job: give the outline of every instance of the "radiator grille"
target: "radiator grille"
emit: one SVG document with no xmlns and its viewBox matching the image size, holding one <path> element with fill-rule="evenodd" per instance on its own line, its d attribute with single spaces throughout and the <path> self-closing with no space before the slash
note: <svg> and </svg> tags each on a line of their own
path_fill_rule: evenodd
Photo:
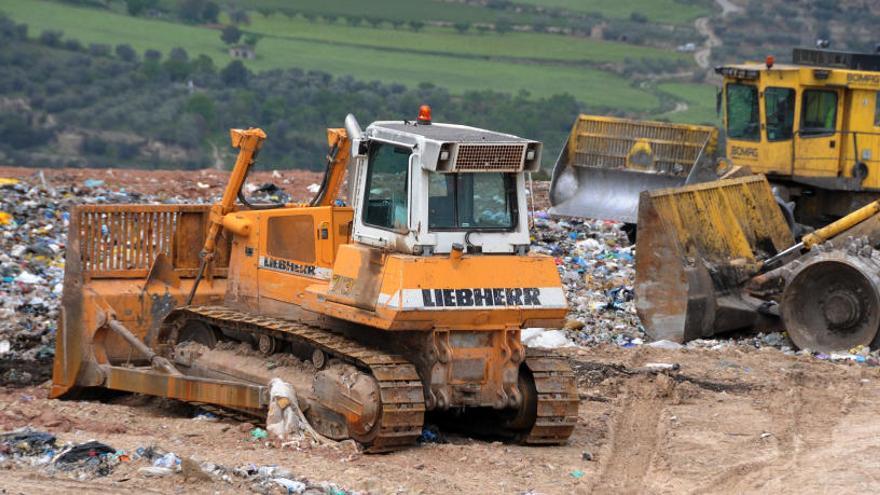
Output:
<svg viewBox="0 0 880 495">
<path fill-rule="evenodd" d="M 458 171 L 481 171 L 516 172 L 521 170 L 526 146 L 522 144 L 511 145 L 485 144 L 460 144 L 458 148 L 454 169 Z"/>
</svg>

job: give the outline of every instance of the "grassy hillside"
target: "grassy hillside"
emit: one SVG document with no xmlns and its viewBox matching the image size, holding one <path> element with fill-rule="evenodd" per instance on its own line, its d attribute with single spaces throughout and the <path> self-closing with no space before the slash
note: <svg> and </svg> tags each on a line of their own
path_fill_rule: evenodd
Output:
<svg viewBox="0 0 880 495">
<path fill-rule="evenodd" d="M 525 52 L 537 57 L 538 49 L 527 50 L 528 45 L 537 46 L 548 43 L 550 58 L 569 59 L 578 55 L 578 47 L 584 48 L 584 57 L 600 57 L 601 50 L 588 40 L 575 40 L 574 47 L 564 47 L 560 41 L 572 41 L 560 36 L 516 33 L 461 36 L 453 42 L 453 37 L 434 31 L 423 33 L 398 32 L 338 26 L 320 35 L 322 25 L 302 29 L 302 36 L 295 39 L 279 36 L 287 28 L 304 27 L 308 21 L 293 21 L 284 16 L 271 16 L 267 19 L 255 14 L 253 30 L 275 34 L 261 40 L 258 46 L 258 59 L 246 63 L 254 70 L 296 67 L 306 70 L 320 70 L 335 75 L 350 75 L 357 79 L 401 83 L 412 86 L 428 81 L 456 93 L 486 89 L 514 93 L 526 91 L 535 96 L 569 93 L 585 104 L 594 107 L 627 111 L 649 111 L 660 103 L 656 95 L 633 87 L 623 78 L 601 70 L 569 64 L 545 66 L 540 63 L 507 60 L 504 55 Z M 86 44 L 98 43 L 114 45 L 126 42 L 138 50 L 157 49 L 167 54 L 173 47 L 182 47 L 192 56 L 200 54 L 208 55 L 220 66 L 231 61 L 216 29 L 134 17 L 103 10 L 72 6 L 39 0 L 0 0 L 0 9 L 16 21 L 29 24 L 32 37 L 45 30 L 63 31 L 65 38 L 76 39 Z M 495 57 L 490 61 L 464 55 L 466 41 L 472 41 L 477 53 Z M 619 44 L 608 44 L 611 51 L 636 56 L 640 49 Z M 381 49 L 394 43 L 394 35 L 404 39 L 400 46 L 417 47 L 404 52 Z M 646 55 L 675 59 L 659 50 L 647 50 Z M 363 34 L 368 41 L 361 43 L 359 34 Z M 342 45 L 342 39 L 352 40 Z M 419 53 L 423 49 L 432 53 Z"/>
<path fill-rule="evenodd" d="M 217 0 L 220 4 L 227 7 L 242 8 L 252 11 L 275 11 L 305 13 L 321 16 L 333 15 L 342 17 L 354 15 L 375 17 L 387 20 L 398 20 L 406 22 L 411 20 L 457 22 L 494 22 L 501 18 L 519 23 L 527 23 L 535 20 L 535 16 L 520 13 L 500 11 L 462 3 L 453 3 L 437 0 L 270 0 Z M 165 6 L 172 6 L 177 0 L 160 0 Z"/>
<path fill-rule="evenodd" d="M 680 111 L 672 111 L 661 114 L 656 117 L 667 119 L 673 122 L 707 124 L 716 125 L 720 124 L 715 108 L 716 94 L 717 89 L 713 86 L 704 84 L 682 83 L 665 83 L 658 85 L 658 90 L 674 98 L 677 102 L 681 102 L 687 105 L 687 109 Z"/>
<path fill-rule="evenodd" d="M 712 10 L 707 6 L 708 2 L 672 0 L 518 0 L 522 3 L 538 5 L 549 8 L 561 8 L 577 12 L 597 13 L 607 17 L 616 18 L 628 18 L 635 13 L 645 16 L 650 21 L 666 23 L 683 23 L 691 21 L 698 17 L 706 15 Z"/>
<path fill-rule="evenodd" d="M 619 62 L 626 58 L 671 61 L 689 60 L 689 56 L 669 50 L 551 34 L 514 32 L 504 34 L 490 33 L 480 34 L 473 29 L 461 34 L 452 29 L 431 27 L 417 33 L 409 30 L 394 29 L 389 26 L 376 27 L 352 27 L 340 22 L 330 23 L 323 21 L 311 22 L 301 17 L 291 17 L 278 13 L 267 15 L 256 13 L 251 16 L 251 23 L 241 28 L 246 31 L 291 39 L 309 40 L 348 45 L 365 46 L 394 50 L 447 54 L 466 58 L 485 57 L 541 61 Z"/>
</svg>

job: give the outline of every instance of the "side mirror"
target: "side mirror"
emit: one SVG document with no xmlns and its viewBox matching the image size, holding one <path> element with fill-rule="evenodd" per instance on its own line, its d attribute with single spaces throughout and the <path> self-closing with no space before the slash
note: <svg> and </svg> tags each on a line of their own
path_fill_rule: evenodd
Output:
<svg viewBox="0 0 880 495">
<path fill-rule="evenodd" d="M 720 118 L 721 116 L 723 97 L 722 89 L 718 88 L 716 92 L 716 116 Z"/>
</svg>

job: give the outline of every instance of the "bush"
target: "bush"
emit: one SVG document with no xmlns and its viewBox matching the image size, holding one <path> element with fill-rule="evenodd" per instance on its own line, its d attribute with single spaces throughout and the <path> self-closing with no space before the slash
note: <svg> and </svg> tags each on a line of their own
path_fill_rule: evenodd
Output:
<svg viewBox="0 0 880 495">
<path fill-rule="evenodd" d="M 52 47 L 59 47 L 61 44 L 61 40 L 63 36 L 63 32 L 59 31 L 51 30 L 46 30 L 41 33 L 39 39 L 40 43 Z"/>
<path fill-rule="evenodd" d="M 137 53 L 130 45 L 126 44 L 121 44 L 116 46 L 115 51 L 116 56 L 122 60 L 129 62 L 135 62 L 137 59 Z"/>
<path fill-rule="evenodd" d="M 242 35 L 241 29 L 234 25 L 230 25 L 223 28 L 221 32 L 221 39 L 225 44 L 229 45 L 233 45 L 237 43 L 240 39 Z"/>
<path fill-rule="evenodd" d="M 221 79 L 226 86 L 246 86 L 250 75 L 248 70 L 240 60 L 234 60 L 228 64 L 225 68 L 221 70 L 220 75 Z"/>
</svg>

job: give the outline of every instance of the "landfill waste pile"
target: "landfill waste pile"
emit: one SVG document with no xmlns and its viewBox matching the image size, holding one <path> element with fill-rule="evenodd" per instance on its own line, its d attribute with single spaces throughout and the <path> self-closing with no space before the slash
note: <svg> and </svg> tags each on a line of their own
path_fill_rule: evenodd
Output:
<svg viewBox="0 0 880 495">
<path fill-rule="evenodd" d="M 565 330 L 580 345 L 590 345 L 604 343 L 615 343 L 619 345 L 644 342 L 644 330 L 641 326 L 635 310 L 633 286 L 634 278 L 634 252 L 620 223 L 594 220 L 560 219 L 551 218 L 545 211 L 537 211 L 534 215 L 533 251 L 555 257 L 571 311 Z"/>
<path fill-rule="evenodd" d="M 349 493 L 334 484 L 325 482 L 315 483 L 297 476 L 289 470 L 275 465 L 263 466 L 252 464 L 230 467 L 180 456 L 156 446 L 139 447 L 133 452 L 127 452 L 94 440 L 76 444 L 59 445 L 54 434 L 29 428 L 24 428 L 13 431 L 0 433 L 0 470 L 19 466 L 39 468 L 48 475 L 65 476 L 79 480 L 86 480 L 108 476 L 123 467 L 128 475 L 150 478 L 180 477 L 185 481 L 214 481 L 244 488 L 257 493 L 309 494 L 314 495 L 342 495 Z"/>
</svg>

